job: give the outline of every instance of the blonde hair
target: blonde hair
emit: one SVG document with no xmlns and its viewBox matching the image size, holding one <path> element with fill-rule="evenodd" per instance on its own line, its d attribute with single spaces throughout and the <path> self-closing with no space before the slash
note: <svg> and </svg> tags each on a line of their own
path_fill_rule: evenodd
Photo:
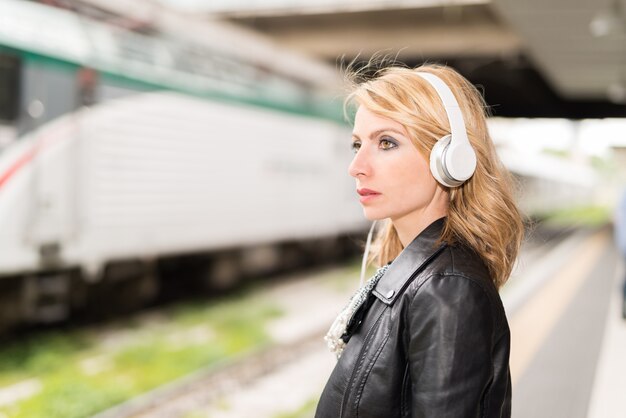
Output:
<svg viewBox="0 0 626 418">
<path fill-rule="evenodd" d="M 415 72 L 427 72 L 437 75 L 449 86 L 458 102 L 464 117 L 468 138 L 477 155 L 477 167 L 472 177 L 459 187 L 449 189 L 449 209 L 440 240 L 452 245 L 458 242 L 467 245 L 479 255 L 487 267 L 493 281 L 497 288 L 503 285 L 510 275 L 524 235 L 524 227 L 521 215 L 514 201 L 514 179 L 502 164 L 497 155 L 486 124 L 487 108 L 482 96 L 472 84 L 453 69 L 439 65 L 427 64 L 414 69 L 392 66 L 377 71 L 372 79 L 354 85 L 345 102 L 345 108 L 353 103 L 383 117 L 396 121 L 404 126 L 417 150 L 428 160 L 432 148 L 440 138 L 450 133 L 449 121 L 441 100 L 434 88 Z M 394 259 L 404 249 L 393 225 L 388 219 L 384 228 L 379 231 L 372 247 L 371 260 L 377 260 L 377 264 L 383 265 Z M 352 72 L 352 79 L 360 75 Z"/>
</svg>

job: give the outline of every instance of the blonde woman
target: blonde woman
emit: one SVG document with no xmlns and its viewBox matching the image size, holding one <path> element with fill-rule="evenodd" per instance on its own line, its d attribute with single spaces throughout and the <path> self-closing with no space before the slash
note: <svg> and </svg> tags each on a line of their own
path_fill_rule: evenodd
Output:
<svg viewBox="0 0 626 418">
<path fill-rule="evenodd" d="M 355 154 L 348 173 L 356 179 L 356 189 L 366 219 L 383 222 L 372 247 L 372 257 L 380 267 L 374 276 L 364 283 L 335 321 L 326 337 L 329 347 L 339 358 L 321 396 L 316 413 L 316 418 L 384 418 L 403 417 L 426 418 L 458 418 L 511 417 L 511 389 L 509 366 L 510 335 L 507 320 L 498 292 L 509 276 L 523 236 L 523 223 L 512 196 L 511 179 L 499 160 L 487 130 L 484 101 L 474 86 L 451 68 L 433 65 L 425 65 L 415 69 L 392 67 L 379 71 L 375 77 L 355 86 L 346 103 L 356 105 L 352 144 Z"/>
</svg>

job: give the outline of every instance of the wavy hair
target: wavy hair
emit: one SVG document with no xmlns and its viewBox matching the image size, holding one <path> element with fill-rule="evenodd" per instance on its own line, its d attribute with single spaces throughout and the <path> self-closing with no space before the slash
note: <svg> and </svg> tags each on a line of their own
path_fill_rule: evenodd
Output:
<svg viewBox="0 0 626 418">
<path fill-rule="evenodd" d="M 488 108 L 480 92 L 467 80 L 456 71 L 446 66 L 427 64 L 413 69 L 396 66 L 387 67 L 376 71 L 372 78 L 359 83 L 355 81 L 363 72 L 353 72 L 348 74 L 351 80 L 351 90 L 344 103 L 344 111 L 351 105 L 363 106 L 374 113 L 402 124 L 409 134 L 414 145 L 424 158 L 429 159 L 430 151 L 440 138 L 450 133 L 449 121 L 439 95 L 429 83 L 418 75 L 416 71 L 432 73 L 442 79 L 454 93 L 464 118 L 468 138 L 476 153 L 477 165 L 474 175 L 459 187 L 449 189 L 448 212 L 441 239 L 449 244 L 462 243 L 468 246 L 478 254 L 486 265 L 493 281 L 498 289 L 505 283 L 511 272 L 524 236 L 524 226 L 521 214 L 514 201 L 514 179 L 499 159 L 489 134 L 486 121 Z M 383 229 L 379 229 L 373 244 L 370 261 L 383 265 L 394 259 L 404 249 L 392 222 L 388 219 Z"/>
</svg>

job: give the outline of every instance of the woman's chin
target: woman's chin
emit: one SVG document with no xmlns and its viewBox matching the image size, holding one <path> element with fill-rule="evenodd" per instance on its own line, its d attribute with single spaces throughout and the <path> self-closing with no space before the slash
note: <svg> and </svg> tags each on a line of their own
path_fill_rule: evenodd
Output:
<svg viewBox="0 0 626 418">
<path fill-rule="evenodd" d="M 364 216 L 367 220 L 372 221 L 379 221 L 387 218 L 388 217 L 376 211 L 370 210 L 366 208 L 363 209 Z"/>
</svg>

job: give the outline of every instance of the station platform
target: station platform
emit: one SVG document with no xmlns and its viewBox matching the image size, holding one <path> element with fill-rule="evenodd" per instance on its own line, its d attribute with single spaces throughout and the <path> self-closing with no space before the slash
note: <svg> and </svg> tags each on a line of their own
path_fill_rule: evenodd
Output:
<svg viewBox="0 0 626 418">
<path fill-rule="evenodd" d="M 513 389 L 512 401 L 514 418 L 626 418 L 626 408 L 623 395 L 626 391 L 626 321 L 622 319 L 622 287 L 626 271 L 623 260 L 614 246 L 611 227 L 583 228 L 563 232 L 563 237 L 531 237 L 525 245 L 509 281 L 501 291 L 511 330 L 512 347 L 510 361 Z M 325 382 L 323 374 L 331 372 L 333 360 L 325 359 L 318 362 L 310 381 Z"/>
<path fill-rule="evenodd" d="M 626 322 L 622 318 L 622 286 L 625 275 L 624 262 L 614 247 L 610 228 L 597 230 L 579 230 L 553 248 L 541 248 L 537 254 L 525 252 L 520 259 L 520 264 L 502 294 L 511 329 L 512 347 L 510 362 L 513 386 L 513 418 L 583 418 L 621 418 L 626 416 L 626 408 L 623 395 L 626 391 Z"/>
</svg>

